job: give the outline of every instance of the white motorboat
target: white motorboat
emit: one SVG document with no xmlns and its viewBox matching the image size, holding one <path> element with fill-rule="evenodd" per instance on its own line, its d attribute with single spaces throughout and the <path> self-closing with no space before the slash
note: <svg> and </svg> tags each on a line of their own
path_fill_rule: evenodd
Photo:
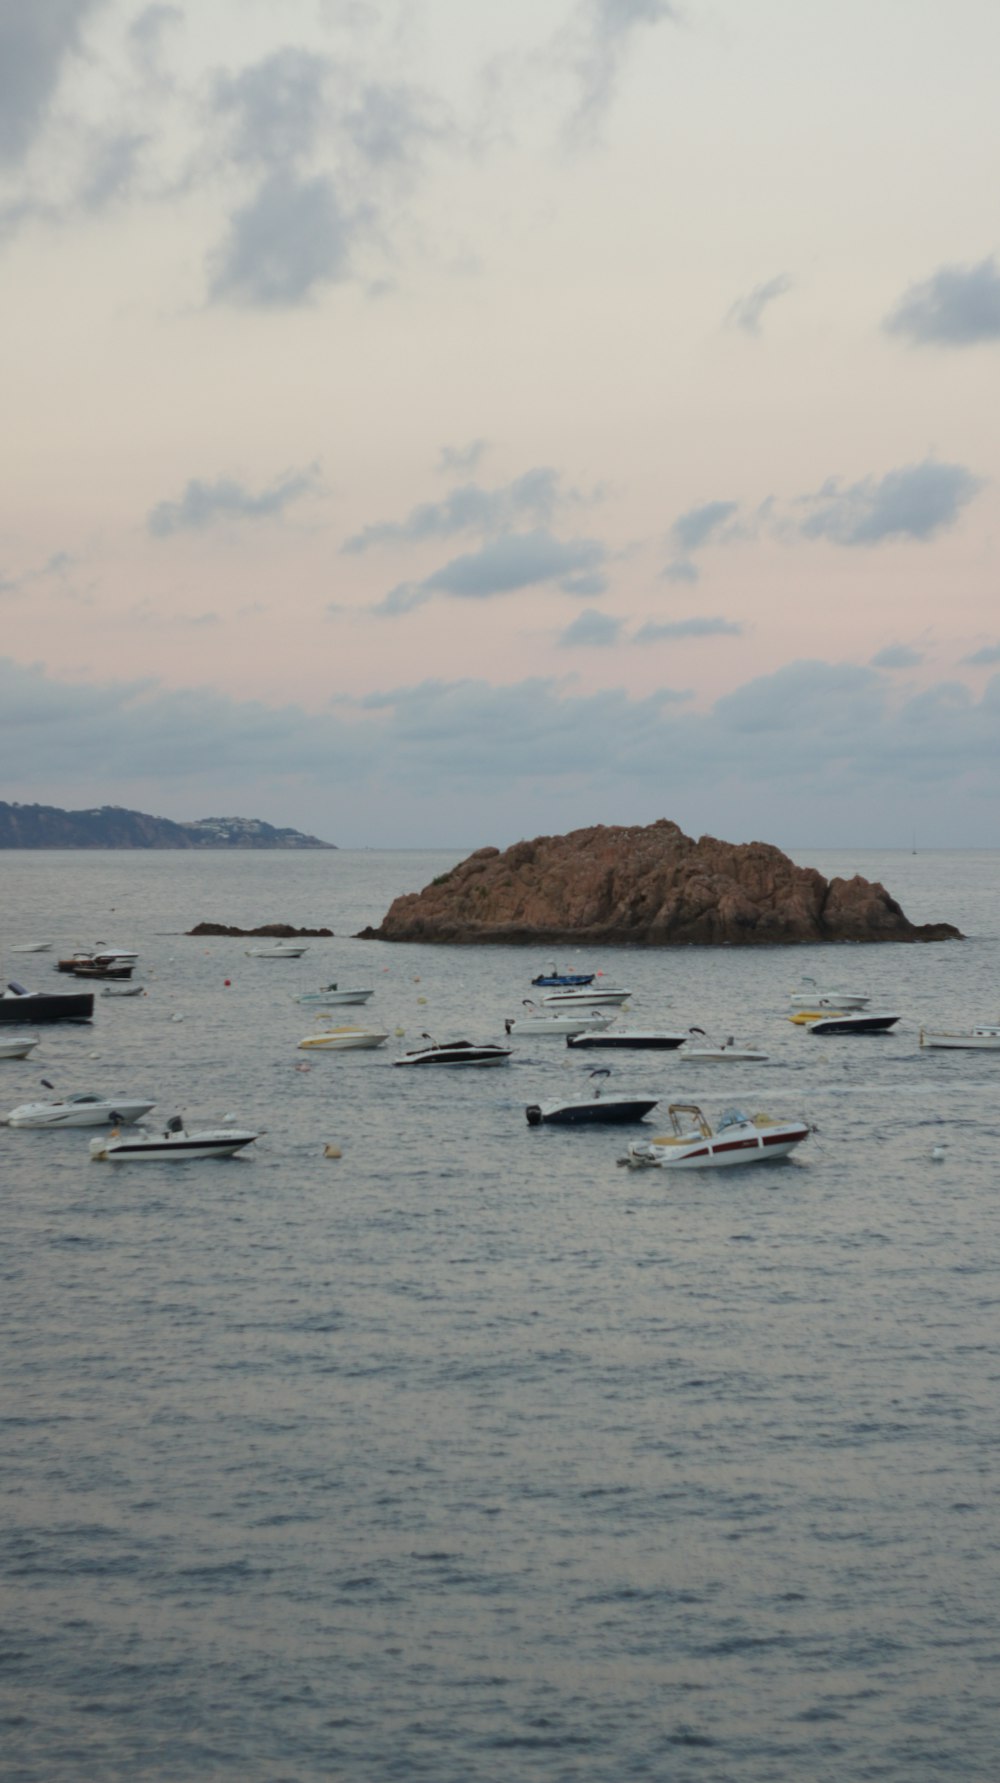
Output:
<svg viewBox="0 0 1000 1783">
<path fill-rule="evenodd" d="M 567 1035 L 567 1045 L 575 1049 L 605 1048 L 664 1050 L 676 1051 L 684 1046 L 689 1036 L 683 1031 L 674 1031 L 652 1028 L 623 1027 L 616 1024 L 602 1028 L 590 1028 L 580 1033 Z"/>
<path fill-rule="evenodd" d="M 789 1018 L 793 1023 L 804 1026 L 807 1032 L 817 1035 L 833 1035 L 886 1032 L 900 1020 L 899 1014 L 882 1011 L 871 1011 L 866 1009 L 853 1011 L 803 1012 Z"/>
<path fill-rule="evenodd" d="M 700 1027 L 692 1027 L 678 1055 L 679 1059 L 693 1059 L 701 1063 L 765 1062 L 769 1055 L 765 1052 L 755 1048 L 738 1045 L 732 1035 L 723 1042 L 714 1045 Z"/>
<path fill-rule="evenodd" d="M 302 957 L 307 950 L 306 946 L 279 940 L 263 944 L 244 950 L 247 957 L 266 959 L 296 959 Z"/>
<path fill-rule="evenodd" d="M 373 987 L 359 988 L 339 988 L 336 982 L 322 987 L 318 991 L 305 993 L 297 997 L 298 1004 L 310 1007 L 321 1007 L 347 1005 L 360 1005 L 365 1003 L 373 996 Z"/>
<path fill-rule="evenodd" d="M 504 1026 L 506 1035 L 521 1038 L 544 1038 L 561 1039 L 586 1032 L 593 1032 L 609 1027 L 615 1019 L 613 1014 L 596 1008 L 574 1011 L 540 1011 L 533 1002 L 525 999 L 524 1006 L 527 1012 L 524 1016 L 505 1019 Z"/>
<path fill-rule="evenodd" d="M 362 1027 L 356 1024 L 345 1024 L 324 1029 L 313 1035 L 304 1037 L 297 1045 L 302 1049 L 348 1050 L 373 1049 L 382 1046 L 388 1039 L 388 1030 Z"/>
<path fill-rule="evenodd" d="M 43 952 L 51 950 L 52 942 L 44 941 L 46 942 L 38 942 L 26 943 L 14 946 L 9 950 L 15 954 L 26 954 Z"/>
<path fill-rule="evenodd" d="M 821 987 L 811 977 L 803 976 L 802 988 L 791 995 L 790 1006 L 794 1009 L 812 1009 L 826 1007 L 849 1010 L 866 1007 L 870 999 L 868 995 L 855 990 Z"/>
<path fill-rule="evenodd" d="M 408 1051 L 392 1062 L 397 1066 L 469 1066 L 482 1067 L 506 1064 L 512 1055 L 513 1049 L 490 1043 L 478 1044 L 464 1040 L 436 1043 L 430 1035 L 425 1034 L 421 1037 L 427 1042 L 426 1046 Z"/>
<path fill-rule="evenodd" d="M 24 1104 L 11 1111 L 4 1119 L 10 1127 L 73 1127 L 132 1124 L 153 1107 L 153 1103 L 132 1098 L 108 1098 L 87 1093 Z"/>
<path fill-rule="evenodd" d="M 631 994 L 630 989 L 595 984 L 590 986 L 563 988 L 544 992 L 540 1000 L 546 1008 L 560 1008 L 573 1009 L 623 1005 Z"/>
<path fill-rule="evenodd" d="M 105 1138 L 90 1140 L 90 1155 L 93 1160 L 116 1162 L 143 1161 L 192 1161 L 216 1157 L 230 1157 L 255 1142 L 260 1134 L 232 1126 L 188 1132 L 179 1116 L 174 1116 L 161 1135 L 142 1131 L 123 1136 L 117 1127 Z"/>
<path fill-rule="evenodd" d="M 102 997 L 133 997 L 142 996 L 146 994 L 143 984 L 129 983 L 116 983 L 105 986 L 100 993 Z"/>
<path fill-rule="evenodd" d="M 966 1050 L 1000 1051 L 1000 1024 L 978 1024 L 968 1030 L 952 1032 L 920 1029 L 920 1046 L 926 1048 Z"/>
<path fill-rule="evenodd" d="M 608 1093 L 605 1082 L 611 1074 L 609 1068 L 599 1068 L 589 1073 L 589 1088 L 581 1093 L 526 1106 L 527 1123 L 532 1126 L 543 1124 L 621 1124 L 640 1121 L 657 1105 L 659 1098 L 645 1091 L 616 1089 Z"/>
<path fill-rule="evenodd" d="M 632 1168 L 694 1168 L 723 1167 L 773 1161 L 786 1157 L 809 1136 L 810 1129 L 804 1122 L 777 1120 L 763 1113 L 751 1115 L 737 1109 L 727 1110 L 720 1118 L 714 1131 L 698 1105 L 673 1104 L 668 1109 L 672 1131 L 647 1141 L 632 1141 L 619 1164 Z"/>
<path fill-rule="evenodd" d="M 39 1043 L 41 1036 L 18 1036 L 10 1038 L 0 1036 L 0 1059 L 18 1059 L 26 1057 Z"/>
</svg>

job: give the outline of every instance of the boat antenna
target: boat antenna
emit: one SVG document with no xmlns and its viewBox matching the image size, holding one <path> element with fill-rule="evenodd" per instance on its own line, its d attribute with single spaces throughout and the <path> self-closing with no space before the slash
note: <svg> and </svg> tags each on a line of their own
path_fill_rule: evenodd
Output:
<svg viewBox="0 0 1000 1783">
<path fill-rule="evenodd" d="M 690 1033 L 705 1036 L 705 1030 L 697 1026 L 692 1026 L 689 1030 Z"/>
</svg>

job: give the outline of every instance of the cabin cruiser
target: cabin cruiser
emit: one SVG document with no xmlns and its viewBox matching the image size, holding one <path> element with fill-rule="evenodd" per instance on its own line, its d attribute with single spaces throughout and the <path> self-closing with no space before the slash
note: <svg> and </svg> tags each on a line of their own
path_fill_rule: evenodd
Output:
<svg viewBox="0 0 1000 1783">
<path fill-rule="evenodd" d="M 180 1116 L 174 1116 L 160 1135 L 142 1131 L 123 1136 L 117 1127 L 105 1138 L 90 1140 L 90 1157 L 96 1161 L 124 1162 L 133 1161 L 191 1161 L 215 1157 L 229 1157 L 255 1142 L 260 1134 L 228 1125 L 221 1128 L 188 1132 Z"/>
<path fill-rule="evenodd" d="M 546 971 L 531 980 L 532 986 L 550 988 L 563 988 L 582 987 L 592 984 L 596 977 L 595 973 L 586 974 L 567 972 L 559 973 L 554 962 Z"/>
<path fill-rule="evenodd" d="M 131 979 L 134 968 L 132 963 L 125 961 L 100 961 L 91 956 L 81 955 L 72 962 L 60 962 L 57 970 L 66 971 L 79 978 L 98 978 L 104 980 L 122 981 Z"/>
<path fill-rule="evenodd" d="M 58 959 L 55 970 L 78 975 L 85 968 L 93 968 L 96 973 L 117 974 L 126 968 L 130 974 L 138 959 L 138 953 L 134 950 L 104 947 L 91 949 L 77 949 L 71 955 Z"/>
<path fill-rule="evenodd" d="M 589 1073 L 590 1088 L 582 1093 L 526 1106 L 526 1117 L 529 1125 L 614 1123 L 621 1124 L 641 1121 L 657 1104 L 659 1097 L 643 1091 L 615 1090 L 607 1094 L 606 1081 L 610 1075 L 609 1068 L 600 1068 Z"/>
<path fill-rule="evenodd" d="M 790 1005 L 793 1009 L 813 1009 L 819 1007 L 827 1007 L 850 1010 L 864 1008 L 870 1000 L 868 995 L 855 990 L 821 987 L 810 977 L 804 976 L 801 982 L 803 988 L 791 994 Z"/>
<path fill-rule="evenodd" d="M 306 945 L 283 941 L 279 939 L 244 950 L 247 957 L 252 957 L 264 959 L 296 959 L 302 957 L 307 950 Z"/>
<path fill-rule="evenodd" d="M 472 1066 L 481 1067 L 506 1064 L 509 1060 L 513 1049 L 490 1043 L 478 1044 L 463 1040 L 440 1043 L 435 1042 L 431 1035 L 425 1034 L 421 1037 L 427 1042 L 426 1046 L 408 1051 L 392 1062 L 397 1066 Z"/>
<path fill-rule="evenodd" d="M 605 1028 L 589 1028 L 579 1034 L 567 1034 L 567 1046 L 574 1048 L 612 1048 L 631 1049 L 676 1050 L 685 1046 L 688 1036 L 685 1032 L 651 1028 L 625 1027 L 616 1025 Z"/>
<path fill-rule="evenodd" d="M 631 994 L 630 990 L 617 987 L 592 985 L 588 987 L 565 988 L 545 992 L 540 1000 L 546 1008 L 573 1008 L 597 1006 L 620 1006 L 625 1003 Z"/>
<path fill-rule="evenodd" d="M 364 1004 L 373 996 L 373 987 L 340 989 L 335 982 L 322 987 L 318 991 L 305 993 L 297 997 L 298 1004 L 315 1007 Z"/>
<path fill-rule="evenodd" d="M 596 1008 L 543 1012 L 530 1000 L 524 999 L 526 1015 L 505 1019 L 504 1026 L 507 1035 L 529 1038 L 548 1038 L 559 1039 L 586 1032 L 592 1032 L 609 1027 L 615 1018 L 613 1014 Z"/>
<path fill-rule="evenodd" d="M 871 1011 L 866 1009 L 853 1011 L 803 1011 L 787 1019 L 797 1025 L 804 1026 L 807 1032 L 819 1035 L 886 1032 L 900 1020 L 899 1014 L 882 1011 Z"/>
<path fill-rule="evenodd" d="M 714 1131 L 698 1105 L 671 1104 L 668 1110 L 672 1131 L 647 1141 L 632 1141 L 618 1164 L 631 1168 L 699 1168 L 741 1165 L 783 1159 L 808 1137 L 810 1129 L 804 1122 L 776 1120 L 762 1113 L 751 1115 L 734 1108 L 723 1113 Z"/>
<path fill-rule="evenodd" d="M 1000 1024 L 979 1024 L 966 1031 L 951 1032 L 920 1029 L 920 1046 L 926 1048 L 996 1051 L 1000 1052 Z"/>
<path fill-rule="evenodd" d="M 5 1124 L 14 1127 L 72 1127 L 132 1124 L 153 1108 L 153 1103 L 130 1098 L 100 1097 L 87 1093 L 20 1105 L 4 1118 Z"/>
<path fill-rule="evenodd" d="M 19 1036 L 11 1038 L 0 1037 L 0 1059 L 18 1059 L 26 1057 L 40 1042 L 40 1036 Z"/>
<path fill-rule="evenodd" d="M 91 1021 L 93 1017 L 93 992 L 65 992 L 53 993 L 29 991 L 13 979 L 0 997 L 0 1024 L 23 1023 L 35 1024 L 63 1020 Z"/>
<path fill-rule="evenodd" d="M 379 1048 L 389 1038 L 387 1029 L 366 1028 L 357 1024 L 345 1024 L 326 1028 L 313 1035 L 304 1037 L 298 1044 L 300 1049 L 351 1050 Z"/>
</svg>

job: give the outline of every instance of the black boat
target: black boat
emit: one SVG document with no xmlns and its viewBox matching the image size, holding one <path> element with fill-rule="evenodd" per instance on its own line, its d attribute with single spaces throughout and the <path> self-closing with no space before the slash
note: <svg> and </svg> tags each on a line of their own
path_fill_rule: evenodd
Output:
<svg viewBox="0 0 1000 1783">
<path fill-rule="evenodd" d="M 425 1047 L 412 1050 L 393 1061 L 396 1066 L 489 1066 L 505 1064 L 511 1057 L 513 1049 L 490 1043 L 478 1044 L 462 1039 L 439 1044 L 429 1035 L 425 1034 L 421 1037 L 428 1043 Z"/>
<path fill-rule="evenodd" d="M 527 1106 L 525 1111 L 528 1124 L 534 1127 L 543 1123 L 559 1124 L 628 1123 L 641 1121 L 657 1104 L 659 1098 L 644 1092 L 618 1092 L 604 1093 L 604 1082 L 611 1074 L 608 1068 L 600 1068 L 589 1073 L 592 1089 L 587 1093 Z"/>
<path fill-rule="evenodd" d="M 0 997 L 0 1024 L 20 1023 L 37 1024 L 63 1020 L 88 1021 L 93 1019 L 94 997 L 92 992 L 31 992 L 15 981 L 10 981 L 7 989 Z"/>
<path fill-rule="evenodd" d="M 675 1050 L 682 1046 L 689 1036 L 684 1032 L 651 1029 L 616 1028 L 588 1031 L 567 1036 L 567 1046 L 574 1048 L 606 1048 Z"/>
</svg>

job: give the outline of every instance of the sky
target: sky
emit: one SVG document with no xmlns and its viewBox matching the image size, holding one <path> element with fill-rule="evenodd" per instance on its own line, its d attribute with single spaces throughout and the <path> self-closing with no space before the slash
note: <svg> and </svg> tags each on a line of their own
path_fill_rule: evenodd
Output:
<svg viewBox="0 0 1000 1783">
<path fill-rule="evenodd" d="M 599 823 L 679 822 L 687 832 L 798 847 L 1000 847 L 1000 145 L 995 92 L 1000 14 L 989 0 L 393 0 L 0 0 L 0 798 L 72 807 L 123 804 L 177 819 L 241 813 L 353 847 L 470 847 Z"/>
</svg>

